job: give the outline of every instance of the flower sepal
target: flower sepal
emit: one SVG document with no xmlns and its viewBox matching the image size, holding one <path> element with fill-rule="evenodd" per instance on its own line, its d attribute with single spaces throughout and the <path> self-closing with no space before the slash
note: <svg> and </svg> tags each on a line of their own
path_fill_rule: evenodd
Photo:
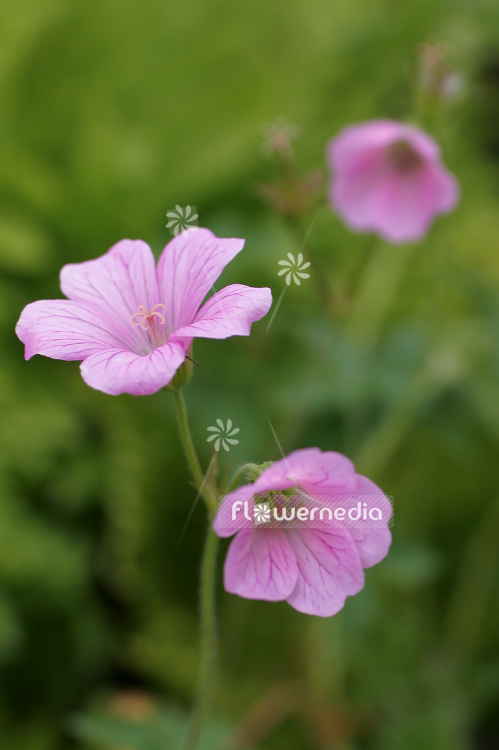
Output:
<svg viewBox="0 0 499 750">
<path fill-rule="evenodd" d="M 258 465 L 254 464 L 248 465 L 248 469 L 245 473 L 249 483 L 254 483 L 266 469 L 270 467 L 273 463 L 272 461 L 268 461 Z"/>
<path fill-rule="evenodd" d="M 171 392 L 175 392 L 181 389 L 189 382 L 192 375 L 193 360 L 187 357 L 184 362 L 180 365 L 171 381 L 163 388 Z"/>
</svg>

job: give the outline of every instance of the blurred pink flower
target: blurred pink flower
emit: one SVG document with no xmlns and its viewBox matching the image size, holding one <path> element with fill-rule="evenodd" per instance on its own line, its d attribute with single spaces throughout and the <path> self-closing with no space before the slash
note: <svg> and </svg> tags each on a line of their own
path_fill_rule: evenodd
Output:
<svg viewBox="0 0 499 750">
<path fill-rule="evenodd" d="M 391 535 L 388 525 L 392 512 L 390 501 L 382 491 L 368 479 L 355 473 L 353 462 L 338 452 L 321 452 L 317 447 L 296 451 L 265 469 L 254 483 L 245 485 L 225 496 L 219 506 L 213 526 L 219 537 L 235 536 L 229 547 L 224 568 L 224 582 L 226 590 L 246 598 L 273 601 L 285 600 L 300 612 L 327 617 L 335 614 L 343 607 L 346 597 L 358 593 L 364 586 L 364 569 L 377 563 L 386 556 L 391 542 Z M 363 514 L 377 508 L 376 519 L 358 515 L 359 507 Z"/>
<path fill-rule="evenodd" d="M 389 120 L 376 120 L 345 128 L 328 146 L 328 159 L 333 172 L 330 194 L 330 202 L 350 228 L 359 231 L 374 231 L 390 242 L 399 243 L 423 239 L 435 215 L 451 211 L 458 201 L 459 191 L 456 179 L 440 162 L 440 150 L 436 142 L 420 129 Z"/>
<path fill-rule="evenodd" d="M 37 354 L 64 360 L 82 360 L 81 369 L 82 377 L 89 386 L 113 395 L 124 393 L 143 395 L 154 393 L 169 383 L 184 360 L 194 337 L 221 339 L 235 335 L 248 335 L 252 323 L 267 314 L 272 302 L 270 289 L 233 284 L 220 290 L 201 306 L 203 300 L 225 267 L 243 247 L 243 239 L 219 239 L 207 229 L 196 229 L 173 239 L 165 248 L 156 267 L 154 257 L 148 245 L 140 240 L 122 240 L 97 260 L 63 266 L 60 277 L 61 290 L 69 299 L 43 300 L 26 305 L 16 326 L 16 333 L 25 345 L 25 359 Z"/>
</svg>

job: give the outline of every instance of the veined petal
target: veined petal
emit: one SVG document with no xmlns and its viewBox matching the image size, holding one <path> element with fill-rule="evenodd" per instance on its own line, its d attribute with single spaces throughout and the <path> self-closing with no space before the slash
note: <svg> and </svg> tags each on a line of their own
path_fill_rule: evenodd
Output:
<svg viewBox="0 0 499 750">
<path fill-rule="evenodd" d="M 279 601 L 287 598 L 295 587 L 297 576 L 297 565 L 294 553 L 283 531 L 279 529 L 255 529 L 240 531 L 230 544 L 224 566 L 224 584 L 227 591 L 251 599 L 261 599 L 269 601 Z"/>
<path fill-rule="evenodd" d="M 335 452 L 322 452 L 319 448 L 298 449 L 264 470 L 253 486 L 256 493 L 273 489 L 285 489 L 298 486 L 306 492 L 327 492 L 328 490 L 347 491 L 355 486 L 354 464 L 342 454 Z"/>
<path fill-rule="evenodd" d="M 382 522 L 371 523 L 371 528 L 369 522 L 348 522 L 348 530 L 358 550 L 363 568 L 371 567 L 381 561 L 388 553 L 392 538 L 388 525 L 393 513 L 391 504 L 389 499 L 377 485 L 367 478 L 361 475 L 357 475 L 357 491 L 360 495 L 362 502 L 367 501 L 368 509 L 378 508 L 382 515 Z"/>
<path fill-rule="evenodd" d="M 357 548 L 363 568 L 371 567 L 382 560 L 388 553 L 391 542 L 391 533 L 389 529 L 389 523 L 392 516 L 392 508 L 389 498 L 371 481 L 360 475 L 356 475 L 356 487 L 354 492 L 337 494 L 316 494 L 300 498 L 300 504 L 310 510 L 309 518 L 301 524 L 293 522 L 295 529 L 300 527 L 327 530 L 346 529 Z"/>
<path fill-rule="evenodd" d="M 307 448 L 297 450 L 280 459 L 264 470 L 255 482 L 253 486 L 255 491 L 265 491 L 269 489 L 284 489 L 292 487 L 296 485 L 299 477 L 308 472 L 311 466 L 315 466 L 323 452 L 318 448 Z"/>
<path fill-rule="evenodd" d="M 204 298 L 218 278 L 225 267 L 240 251 L 245 243 L 243 239 L 227 239 L 217 238 L 210 230 L 199 228 L 194 231 L 188 231 L 177 236 L 165 247 L 157 266 L 157 278 L 163 300 L 167 306 L 166 314 L 170 331 L 174 331 L 192 323 Z"/>
<path fill-rule="evenodd" d="M 154 256 L 148 245 L 140 240 L 122 240 L 115 245 L 104 255 L 96 259 L 76 264 L 68 264 L 62 268 L 60 276 L 61 289 L 67 297 L 90 307 L 102 316 L 103 323 L 133 351 L 142 351 L 143 347 L 144 335 L 139 326 L 132 326 L 131 316 L 138 312 L 141 305 L 150 311 L 157 304 L 162 302 L 157 285 Z"/>
<path fill-rule="evenodd" d="M 364 587 L 364 575 L 359 554 L 347 530 L 299 529 L 301 530 L 288 530 L 286 534 L 297 560 L 298 570 L 296 585 L 291 594 L 287 598 L 288 603 L 301 612 L 326 617 L 336 614 L 343 606 L 347 596 L 358 593 Z"/>
<path fill-rule="evenodd" d="M 189 325 L 185 326 L 174 332 L 172 339 L 190 339 L 198 337 L 221 339 L 236 335 L 249 335 L 252 323 L 266 315 L 272 304 L 272 296 L 270 288 L 255 288 L 239 284 L 235 284 L 224 288 L 211 297 L 198 312 L 193 322 Z"/>
<path fill-rule="evenodd" d="M 145 356 L 141 356 L 129 351 L 114 349 L 108 349 L 93 354 L 83 361 L 81 365 L 81 371 L 84 381 L 90 386 L 111 395 L 118 395 L 122 393 L 128 393 L 134 395 L 148 395 L 156 392 L 165 386 L 170 382 L 179 366 L 185 359 L 185 351 L 181 342 L 166 344 L 155 349 Z"/>
<path fill-rule="evenodd" d="M 392 536 L 389 528 L 356 528 L 349 527 L 348 531 L 358 550 L 363 568 L 369 568 L 376 564 L 386 557 L 391 546 Z"/>
<path fill-rule="evenodd" d="M 16 327 L 16 334 L 25 345 L 25 358 L 30 359 L 33 355 L 38 354 L 57 359 L 68 360 L 81 360 L 98 351 L 111 347 L 119 347 L 122 341 L 107 329 L 100 316 L 82 305 L 69 300 L 41 300 L 27 305 L 22 312 Z"/>
</svg>

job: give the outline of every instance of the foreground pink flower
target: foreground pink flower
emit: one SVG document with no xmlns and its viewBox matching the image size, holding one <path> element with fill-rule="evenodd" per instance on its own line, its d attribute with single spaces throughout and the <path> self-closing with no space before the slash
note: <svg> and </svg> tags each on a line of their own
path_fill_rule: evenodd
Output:
<svg viewBox="0 0 499 750">
<path fill-rule="evenodd" d="M 378 487 L 368 479 L 355 473 L 353 463 L 342 454 L 311 448 L 296 451 L 265 469 L 253 484 L 245 485 L 223 498 L 214 521 L 214 531 L 221 537 L 235 536 L 230 545 L 225 562 L 224 581 L 226 590 L 246 598 L 273 601 L 285 600 L 300 612 L 327 617 L 335 614 L 343 607 L 346 597 L 358 593 L 364 586 L 364 570 L 386 557 L 391 541 L 388 525 L 392 512 L 390 501 Z"/>
<path fill-rule="evenodd" d="M 420 129 L 389 120 L 376 120 L 345 128 L 329 145 L 328 156 L 333 175 L 329 197 L 333 206 L 348 225 L 356 231 L 374 231 L 390 242 L 400 243 L 423 238 L 436 214 L 449 212 L 455 207 L 459 194 L 457 180 L 440 162 L 440 150 L 436 142 Z"/>
<path fill-rule="evenodd" d="M 60 277 L 61 288 L 68 300 L 43 300 L 30 304 L 23 310 L 16 328 L 17 335 L 25 345 L 26 360 L 37 354 L 64 360 L 82 360 L 81 369 L 82 377 L 89 386 L 113 395 L 124 393 L 143 395 L 154 393 L 168 384 L 186 357 L 194 337 L 221 339 L 236 335 L 248 335 L 252 323 L 267 314 L 272 302 L 270 289 L 235 284 L 223 288 L 202 305 L 203 300 L 225 267 L 243 247 L 244 239 L 218 239 L 208 229 L 198 229 L 176 237 L 166 246 L 156 268 L 153 255 L 148 245 L 140 240 L 121 240 L 99 259 L 63 266 Z"/>
</svg>

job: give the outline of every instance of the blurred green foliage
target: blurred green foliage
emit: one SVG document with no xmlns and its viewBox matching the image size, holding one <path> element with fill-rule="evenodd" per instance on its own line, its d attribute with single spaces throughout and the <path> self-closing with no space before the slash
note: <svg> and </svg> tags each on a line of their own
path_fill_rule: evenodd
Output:
<svg viewBox="0 0 499 750">
<path fill-rule="evenodd" d="M 99 256 L 121 237 L 143 237 L 158 253 L 168 240 L 165 213 L 176 205 L 197 205 L 201 223 L 223 236 L 246 237 L 246 249 L 224 273 L 223 281 L 271 286 L 276 300 L 284 287 L 277 261 L 299 250 L 310 221 L 294 229 L 257 199 L 257 186 L 276 177 L 276 164 L 259 153 L 262 126 L 282 115 L 302 128 L 295 150 L 302 171 L 323 167 L 325 142 L 347 123 L 382 116 L 404 118 L 411 109 L 418 47 L 425 41 L 444 41 L 465 83 L 461 105 L 428 125 L 442 144 L 445 160 L 461 181 L 462 201 L 455 215 L 438 220 L 427 240 L 414 248 L 372 246 L 372 238 L 352 235 L 326 207 L 318 209 L 304 253 L 312 262 L 312 279 L 287 291 L 268 335 L 265 320 L 254 326 L 251 338 L 196 342 L 200 366 L 186 392 L 194 434 L 205 463 L 210 457 L 206 428 L 220 418 L 240 427 L 240 441 L 220 467 L 280 457 L 268 419 L 286 451 L 311 445 L 345 452 L 395 499 L 394 543 L 388 559 L 367 574 L 367 587 L 330 621 L 306 618 L 285 605 L 245 601 L 223 593 L 220 574 L 220 684 L 215 723 L 205 747 L 221 747 L 226 726 L 238 727 L 232 748 L 415 750 L 486 750 L 497 746 L 499 681 L 498 628 L 499 432 L 498 376 L 499 284 L 499 14 L 494 0 L 452 2 L 448 0 L 320 0 L 241 4 L 221 0 L 65 3 L 60 0 L 20 0 L 0 8 L 0 338 L 2 347 L 0 449 L 0 746 L 14 750 L 172 747 L 193 697 L 197 662 L 197 575 L 205 521 L 201 506 L 181 534 L 195 495 L 182 464 L 169 395 L 112 398 L 86 388 L 75 365 L 38 357 L 26 364 L 13 330 L 22 306 L 35 299 L 60 297 L 57 279 L 61 265 Z"/>
</svg>

